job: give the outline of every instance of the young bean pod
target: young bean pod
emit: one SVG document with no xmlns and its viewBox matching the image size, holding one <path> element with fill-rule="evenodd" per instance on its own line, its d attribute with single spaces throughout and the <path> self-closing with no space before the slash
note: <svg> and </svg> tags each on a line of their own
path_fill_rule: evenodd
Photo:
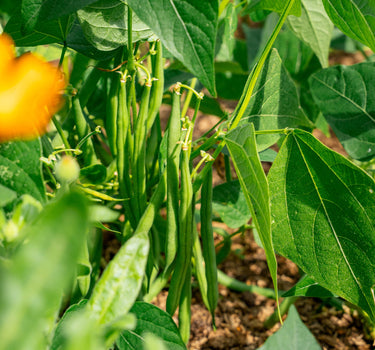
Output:
<svg viewBox="0 0 375 350">
<path fill-rule="evenodd" d="M 167 177 L 168 181 L 167 186 L 167 230 L 165 242 L 165 271 L 168 271 L 175 258 L 177 250 L 178 224 L 179 192 L 179 169 L 181 148 L 180 139 L 181 141 L 180 99 L 180 95 L 174 91 L 172 101 L 172 108 L 169 121 L 167 145 Z"/>
<path fill-rule="evenodd" d="M 179 228 L 178 247 L 176 265 L 173 275 L 172 275 L 166 308 L 169 314 L 173 315 L 178 306 L 182 290 L 188 270 L 191 264 L 192 250 L 193 211 L 193 191 L 190 173 L 189 156 L 188 146 L 187 149 L 182 149 L 181 172 L 181 200 L 179 214 Z"/>
<path fill-rule="evenodd" d="M 189 266 L 183 286 L 180 300 L 178 317 L 179 321 L 179 329 L 181 336 L 182 340 L 187 344 L 189 340 L 190 336 L 191 316 L 191 301 L 192 297 L 191 282 L 191 264 Z"/>
<path fill-rule="evenodd" d="M 152 64 L 153 77 L 155 80 L 153 83 L 151 91 L 150 104 L 147 122 L 147 130 L 149 130 L 152 126 L 159 111 L 159 109 L 162 103 L 163 94 L 164 90 L 164 65 L 163 58 L 162 45 L 160 39 L 156 43 L 156 54 L 153 58 L 153 66 Z"/>
<path fill-rule="evenodd" d="M 202 184 L 201 195 L 201 234 L 203 249 L 203 254 L 205 262 L 205 266 L 207 282 L 207 297 L 209 306 L 209 310 L 212 316 L 213 323 L 215 326 L 215 311 L 218 301 L 218 280 L 217 273 L 216 256 L 212 224 L 212 168 L 211 166 Z"/>
</svg>

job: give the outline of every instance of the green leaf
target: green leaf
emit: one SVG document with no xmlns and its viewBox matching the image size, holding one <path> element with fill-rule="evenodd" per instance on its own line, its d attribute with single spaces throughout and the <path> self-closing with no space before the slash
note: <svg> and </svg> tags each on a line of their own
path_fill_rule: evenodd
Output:
<svg viewBox="0 0 375 350">
<path fill-rule="evenodd" d="M 282 328 L 266 340 L 265 344 L 257 350 L 282 350 L 286 349 L 291 350 L 321 350 L 321 348 L 316 340 L 309 330 L 304 324 L 301 320 L 296 309 L 294 305 L 292 305 L 289 310 L 288 316 L 283 325 Z"/>
<path fill-rule="evenodd" d="M 275 290 L 277 291 L 277 264 L 271 237 L 271 227 L 270 204 L 268 182 L 259 159 L 256 144 L 254 126 L 250 123 L 229 132 L 225 138 L 225 142 L 232 158 L 240 184 L 246 199 L 247 204 L 265 250 L 267 262 L 274 285 Z"/>
<path fill-rule="evenodd" d="M 54 20 L 73 13 L 80 9 L 93 3 L 98 0 L 67 0 L 63 1 L 57 0 L 23 0 L 21 9 L 22 19 L 25 28 L 27 32 L 31 32 L 35 27 L 37 23 L 41 23 L 47 21 Z"/>
<path fill-rule="evenodd" d="M 86 200 L 80 193 L 69 193 L 55 202 L 48 205 L 34 222 L 32 226 L 27 226 L 22 233 L 27 237 L 27 242 L 21 246 L 12 259 L 12 264 L 5 266 L 0 266 L 0 273 L 2 281 L 0 285 L 0 349 L 35 350 L 46 348 L 47 335 L 53 328 L 55 319 L 59 310 L 63 289 L 68 287 L 75 273 L 76 262 L 84 241 L 88 225 L 87 216 Z"/>
<path fill-rule="evenodd" d="M 148 255 L 149 247 L 148 232 L 142 232 L 135 235 L 126 242 L 107 266 L 102 276 L 96 285 L 88 302 L 87 309 L 92 318 L 96 320 L 98 324 L 107 325 L 119 318 L 127 314 L 137 297 L 141 287 Z"/>
<path fill-rule="evenodd" d="M 317 283 L 310 277 L 310 276 L 306 275 L 298 281 L 296 285 L 294 285 L 291 289 L 286 292 L 282 294 L 282 297 L 299 296 L 309 297 L 326 298 L 334 297 L 335 295 L 326 289 L 322 287 Z"/>
<path fill-rule="evenodd" d="M 29 194 L 39 201 L 44 202 L 46 198 L 45 195 L 45 189 L 41 169 L 41 163 L 39 159 L 41 155 L 41 146 L 39 140 L 34 140 L 32 141 L 21 141 L 4 143 L 0 144 L 0 185 L 1 185 L 17 193 L 18 198 L 24 194 Z"/>
<path fill-rule="evenodd" d="M 272 50 L 271 54 L 265 63 L 254 89 L 252 97 L 244 115 L 248 117 L 243 119 L 254 124 L 256 130 L 272 130 L 283 129 L 287 127 L 312 127 L 312 125 L 305 115 L 300 105 L 296 87 L 282 64 L 280 57 L 276 50 Z M 277 134 L 269 134 L 267 135 L 257 135 L 257 142 L 258 150 L 261 151 L 267 148 L 276 142 L 281 137 Z"/>
<path fill-rule="evenodd" d="M 309 71 L 311 61 L 314 54 L 311 48 L 302 41 L 289 29 L 288 29 L 281 32 L 278 36 L 275 42 L 274 46 L 277 50 L 287 71 L 291 74 L 291 76 L 297 80 L 302 80 L 299 77 L 303 76 L 303 80 L 305 79 L 305 75 L 309 76 L 311 74 Z M 321 69 L 321 65 L 318 63 L 317 69 Z"/>
<path fill-rule="evenodd" d="M 135 329 L 131 331 L 123 331 L 116 343 L 117 347 L 121 350 L 137 350 L 143 348 L 146 334 L 152 334 L 156 335 L 161 339 L 162 339 L 166 349 L 175 350 L 185 350 L 186 346 L 182 340 L 178 329 L 170 315 L 157 307 L 151 304 L 143 302 L 136 302 L 130 311 L 136 315 L 137 319 L 137 325 Z"/>
<path fill-rule="evenodd" d="M 0 208 L 4 207 L 5 206 L 13 201 L 17 198 L 17 196 L 16 192 L 0 184 Z"/>
<path fill-rule="evenodd" d="M 85 307 L 87 300 L 83 299 L 77 304 L 72 305 L 67 309 L 57 325 L 51 345 L 50 350 L 83 350 L 81 349 L 90 350 L 100 350 L 105 349 L 104 341 L 102 333 L 100 329 L 88 319 L 85 313 Z"/>
<path fill-rule="evenodd" d="M 8 33 L 13 39 L 17 47 L 18 46 L 30 46 L 45 45 L 55 43 L 62 43 L 66 40 L 74 19 L 74 16 L 66 16 L 55 20 L 38 23 L 33 30 L 25 34 L 22 31 L 21 25 L 22 25 L 20 12 L 18 10 L 10 19 L 4 29 L 4 32 Z"/>
<path fill-rule="evenodd" d="M 50 350 L 57 350 L 62 346 L 64 345 L 66 334 L 68 331 L 66 330 L 67 326 L 76 315 L 77 313 L 81 313 L 84 311 L 87 300 L 84 299 L 77 304 L 75 304 L 71 306 L 67 309 L 57 325 L 53 338 L 51 348 Z"/>
<path fill-rule="evenodd" d="M 368 313 L 371 319 L 375 320 L 375 308 L 372 289 L 375 284 L 375 267 L 373 263 L 375 256 L 375 237 L 374 233 L 375 217 L 374 181 L 362 170 L 340 155 L 324 146 L 309 133 L 296 129 L 287 136 L 268 175 L 270 187 L 272 211 L 272 233 L 275 250 L 296 263 L 307 274 L 324 288 L 358 306 Z"/>
<path fill-rule="evenodd" d="M 324 7 L 328 15 L 336 26 L 344 33 L 350 37 L 368 46 L 371 50 L 375 51 L 375 8 L 372 0 L 323 0 Z"/>
<path fill-rule="evenodd" d="M 296 35 L 299 38 L 312 49 L 319 59 L 322 66 L 324 68 L 328 67 L 328 56 L 333 29 L 333 25 L 326 13 L 322 4 L 321 0 L 301 0 L 302 9 L 302 13 L 300 17 L 290 16 L 287 19 L 287 23 Z"/>
<path fill-rule="evenodd" d="M 214 74 L 214 50 L 216 38 L 216 33 L 218 17 L 218 0 L 207 1 L 195 0 L 128 0 L 128 3 L 142 21 L 148 25 L 162 41 L 166 48 L 192 72 L 207 88 L 212 95 L 216 97 Z"/>
<path fill-rule="evenodd" d="M 100 51 L 95 47 L 87 40 L 85 36 L 82 28 L 77 19 L 76 19 L 72 25 L 71 29 L 66 40 L 68 46 L 78 52 L 86 56 L 94 59 L 100 61 L 107 60 L 113 58 L 117 53 L 119 49 L 108 51 Z"/>
<path fill-rule="evenodd" d="M 375 78 L 375 63 L 362 63 L 351 66 L 337 66 L 322 70 L 313 75 L 309 80 L 314 99 L 329 124 L 350 156 L 356 159 L 366 159 L 375 155 L 375 91 L 373 82 Z"/>
<path fill-rule="evenodd" d="M 238 22 L 238 10 L 233 3 L 229 3 L 221 17 L 218 27 L 217 49 L 216 60 L 221 61 L 226 61 L 230 62 L 234 60 L 235 38 L 235 31 L 237 30 Z"/>
<path fill-rule="evenodd" d="M 245 9 L 246 13 L 249 13 L 250 11 L 263 10 L 267 10 L 279 13 L 282 13 L 288 1 L 284 0 L 250 0 L 249 3 Z M 301 15 L 301 2 L 300 0 L 296 0 L 290 12 L 290 15 L 299 16 Z"/>
<path fill-rule="evenodd" d="M 239 181 L 231 181 L 214 187 L 213 192 L 213 199 L 212 207 L 214 212 L 218 214 L 225 224 L 232 228 L 237 228 L 249 222 L 251 215 L 250 211 L 248 208 L 246 200 L 244 195 L 241 189 Z"/>
<path fill-rule="evenodd" d="M 110 51 L 127 44 L 128 40 L 127 5 L 122 0 L 100 0 L 76 12 L 84 33 L 89 42 L 97 49 L 103 51 Z M 134 42 L 151 37 L 153 34 L 147 25 L 140 20 L 137 16 L 133 14 L 132 38 Z"/>
<path fill-rule="evenodd" d="M 81 169 L 80 172 L 80 181 L 83 183 L 97 184 L 101 184 L 105 181 L 107 174 L 107 172 L 106 167 L 101 164 L 93 164 L 88 166 Z"/>
</svg>

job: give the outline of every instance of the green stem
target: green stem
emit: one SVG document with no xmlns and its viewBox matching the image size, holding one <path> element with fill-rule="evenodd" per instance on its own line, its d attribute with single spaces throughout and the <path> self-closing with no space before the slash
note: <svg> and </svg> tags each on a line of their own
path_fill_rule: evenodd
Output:
<svg viewBox="0 0 375 350">
<path fill-rule="evenodd" d="M 234 112 L 229 130 L 233 130 L 238 124 L 244 115 L 249 103 L 256 83 L 262 68 L 277 37 L 295 1 L 296 0 L 289 0 L 288 4 L 284 9 L 276 26 L 263 51 L 261 56 L 254 69 L 249 76 L 250 81 L 246 90 L 246 93 L 240 106 L 238 113 Z"/>
<path fill-rule="evenodd" d="M 62 140 L 66 149 L 70 149 L 72 148 L 69 143 L 65 135 L 60 123 L 57 119 L 55 115 L 54 117 L 53 115 L 52 120 L 56 129 Z M 67 154 L 71 155 L 71 152 L 67 152 Z"/>
<path fill-rule="evenodd" d="M 184 103 L 181 115 L 183 119 L 185 117 L 188 109 L 190 105 L 191 100 L 193 95 L 193 89 L 194 89 L 197 82 L 197 78 L 193 78 L 191 82 L 189 91 L 187 93 Z"/>
<path fill-rule="evenodd" d="M 273 314 L 264 322 L 264 326 L 269 329 L 270 328 L 271 328 L 279 321 L 281 316 L 285 315 L 288 311 L 291 305 L 293 305 L 298 298 L 297 296 L 292 296 L 294 297 L 288 297 L 284 299 L 281 303 L 279 307 L 279 311 L 275 310 Z"/>
<path fill-rule="evenodd" d="M 229 130 L 233 130 L 238 124 L 244 115 L 246 111 L 252 95 L 257 79 L 266 60 L 275 40 L 281 29 L 295 1 L 296 0 L 289 0 L 289 1 L 282 14 L 270 38 L 267 43 L 259 60 L 257 64 L 250 74 L 247 82 L 245 88 L 245 96 L 242 96 L 238 105 L 232 116 L 230 125 Z M 194 183 L 194 192 L 198 191 L 209 169 L 208 168 L 212 166 L 212 163 L 208 163 L 202 170 L 198 176 L 197 175 L 196 180 Z M 216 159 L 224 147 L 226 141 L 222 141 L 217 147 L 212 157 Z"/>
<path fill-rule="evenodd" d="M 248 285 L 245 283 L 239 281 L 225 274 L 225 273 L 218 269 L 218 282 L 223 285 L 230 289 L 241 292 L 248 292 L 253 293 L 264 296 L 268 298 L 274 299 L 276 298 L 276 294 L 274 290 L 272 289 L 267 288 L 263 288 L 253 285 Z"/>
<path fill-rule="evenodd" d="M 135 70 L 135 61 L 133 49 L 132 34 L 132 21 L 133 17 L 132 13 L 132 9 L 128 6 L 128 57 L 127 68 L 131 75 Z"/>
<path fill-rule="evenodd" d="M 67 44 L 68 43 L 64 42 L 64 45 L 62 49 L 59 62 L 58 67 L 60 69 L 63 63 L 66 51 L 67 51 Z"/>
</svg>

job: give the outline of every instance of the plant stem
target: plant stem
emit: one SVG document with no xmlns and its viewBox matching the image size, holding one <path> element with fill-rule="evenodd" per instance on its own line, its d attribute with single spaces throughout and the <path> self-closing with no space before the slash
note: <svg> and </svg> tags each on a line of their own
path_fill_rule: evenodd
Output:
<svg viewBox="0 0 375 350">
<path fill-rule="evenodd" d="M 218 282 L 223 285 L 230 289 L 241 292 L 248 292 L 253 293 L 264 296 L 268 298 L 274 299 L 276 298 L 276 294 L 274 290 L 272 289 L 267 288 L 263 288 L 253 285 L 248 285 L 245 283 L 239 281 L 225 274 L 225 273 L 218 269 Z"/>
<path fill-rule="evenodd" d="M 279 321 L 280 315 L 282 316 L 286 314 L 288 311 L 291 305 L 293 305 L 298 298 L 297 296 L 292 296 L 294 297 L 288 297 L 284 299 L 281 303 L 279 307 L 279 311 L 275 310 L 273 314 L 264 322 L 264 326 L 267 328 L 271 328 Z"/>
<path fill-rule="evenodd" d="M 256 83 L 262 68 L 277 37 L 295 1 L 296 0 L 289 0 L 289 1 L 283 12 L 264 49 L 260 58 L 255 67 L 249 76 L 249 83 L 244 97 L 242 102 L 240 103 L 240 107 L 238 113 L 234 112 L 229 130 L 233 130 L 238 124 L 244 115 L 249 103 Z"/>
<path fill-rule="evenodd" d="M 191 82 L 189 91 L 187 93 L 184 103 L 181 115 L 181 118 L 183 118 L 185 117 L 191 101 L 193 93 L 193 90 L 191 89 L 194 89 L 197 81 L 197 78 L 193 78 Z"/>
</svg>

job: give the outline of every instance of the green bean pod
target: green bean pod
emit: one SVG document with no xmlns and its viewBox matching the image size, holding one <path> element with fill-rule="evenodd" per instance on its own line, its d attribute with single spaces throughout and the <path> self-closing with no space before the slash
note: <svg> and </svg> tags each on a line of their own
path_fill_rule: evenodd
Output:
<svg viewBox="0 0 375 350">
<path fill-rule="evenodd" d="M 178 317 L 179 323 L 179 329 L 181 336 L 182 340 L 187 344 L 189 340 L 190 336 L 191 316 L 191 301 L 192 297 L 191 282 L 191 264 L 189 266 L 183 286 L 180 300 Z"/>
<path fill-rule="evenodd" d="M 107 100 L 106 111 L 106 129 L 109 145 L 113 156 L 115 157 L 117 154 L 116 140 L 117 130 L 117 117 L 119 100 L 120 78 L 118 74 L 114 74 L 109 81 L 110 86 Z"/>
<path fill-rule="evenodd" d="M 179 192 L 179 169 L 181 148 L 180 139 L 181 141 L 180 96 L 175 91 L 173 95 L 171 115 L 169 121 L 167 144 L 167 180 L 167 227 L 165 243 L 165 271 L 167 271 L 174 261 L 177 251 L 178 224 Z"/>
<path fill-rule="evenodd" d="M 142 95 L 140 109 L 134 127 L 134 148 L 132 168 L 133 174 L 133 182 L 135 198 L 135 214 L 138 219 L 141 217 L 146 206 L 147 197 L 146 194 L 146 127 L 149 103 L 151 85 L 148 81 L 144 86 L 144 90 Z"/>
<path fill-rule="evenodd" d="M 195 268 L 195 275 L 197 279 L 202 298 L 203 302 L 208 310 L 210 308 L 207 296 L 207 281 L 205 268 L 205 264 L 202 252 L 201 245 L 196 225 L 194 225 L 193 236 L 193 253 Z"/>
<path fill-rule="evenodd" d="M 132 227 L 135 228 L 137 224 L 137 221 L 128 199 L 132 197 L 131 186 L 128 168 L 128 155 L 125 151 L 127 139 L 127 133 L 129 128 L 130 118 L 126 102 L 126 96 L 127 94 L 125 82 L 121 82 L 119 89 L 118 107 L 116 129 L 117 133 L 116 134 L 117 164 L 119 187 L 121 196 L 125 199 L 124 203 L 125 215 L 130 222 Z"/>
<path fill-rule="evenodd" d="M 153 76 L 155 80 L 152 87 L 150 100 L 150 104 L 147 122 L 147 130 L 149 130 L 152 126 L 159 111 L 159 109 L 162 103 L 163 94 L 164 90 L 164 65 L 163 58 L 162 45 L 160 39 L 156 43 L 156 48 L 157 52 L 153 60 L 153 66 L 152 64 L 153 72 Z"/>
<path fill-rule="evenodd" d="M 77 96 L 72 99 L 72 110 L 77 132 L 79 139 L 82 139 L 91 132 L 88 124 L 84 116 L 80 102 L 79 97 Z M 86 166 L 97 163 L 98 161 L 95 152 L 93 143 L 91 138 L 88 138 L 82 146 L 85 167 Z"/>
<path fill-rule="evenodd" d="M 201 194 L 201 236 L 203 248 L 203 255 L 205 262 L 205 266 L 207 282 L 207 297 L 209 306 L 209 310 L 212 316 L 213 323 L 215 326 L 215 311 L 218 301 L 218 280 L 217 273 L 216 256 L 212 224 L 212 167 L 211 167 L 207 174 L 202 185 Z"/>
<path fill-rule="evenodd" d="M 188 270 L 191 264 L 192 250 L 193 210 L 193 191 L 189 163 L 188 149 L 182 149 L 181 172 L 181 182 L 180 199 L 181 199 L 179 211 L 179 231 L 177 256 L 175 269 L 171 279 L 170 287 L 166 307 L 168 313 L 173 315 L 177 308 Z"/>
</svg>

